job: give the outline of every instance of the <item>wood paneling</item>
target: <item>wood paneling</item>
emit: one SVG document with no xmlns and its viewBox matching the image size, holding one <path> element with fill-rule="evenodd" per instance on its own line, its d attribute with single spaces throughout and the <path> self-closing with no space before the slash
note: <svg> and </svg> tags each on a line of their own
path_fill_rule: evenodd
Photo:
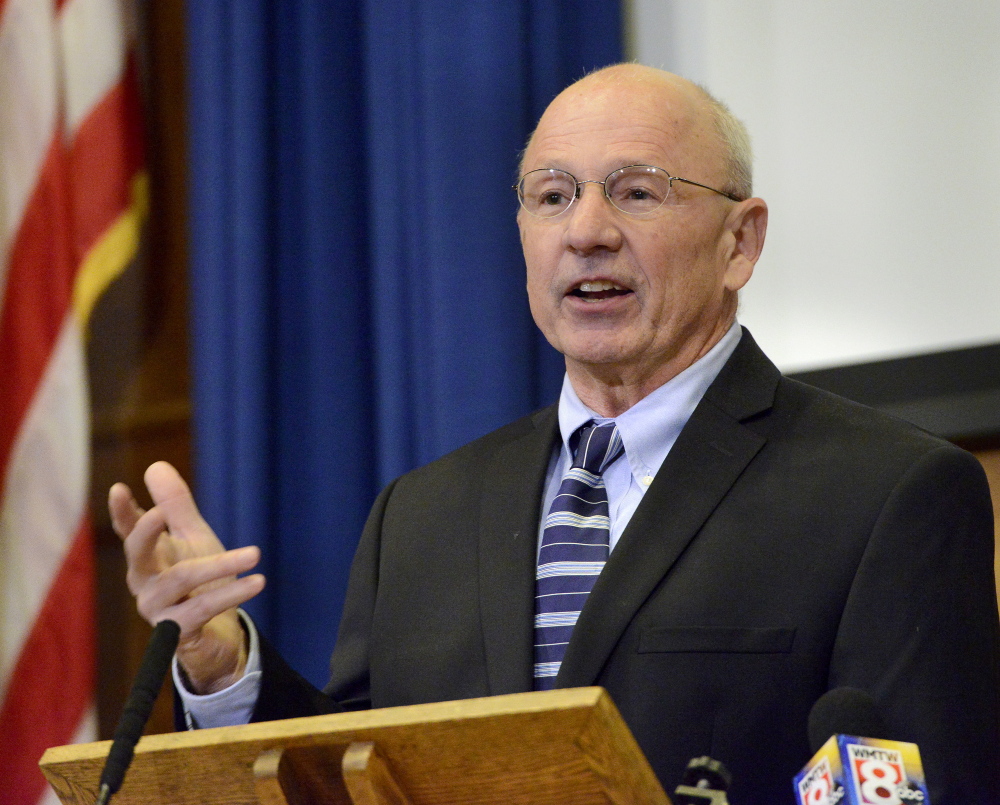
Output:
<svg viewBox="0 0 1000 805">
<path fill-rule="evenodd" d="M 998 598 L 1000 598 L 1000 447 L 986 449 L 977 449 L 973 451 L 985 469 L 990 484 L 994 515 L 995 543 L 995 555 L 994 564 L 995 574 L 998 590 Z"/>
<path fill-rule="evenodd" d="M 141 479 L 146 466 L 159 458 L 173 462 L 186 477 L 191 477 L 189 425 L 190 413 L 187 324 L 186 172 L 184 81 L 184 4 L 178 0 L 158 0 L 154 3 L 140 3 L 140 44 L 147 112 L 147 163 L 151 179 L 151 209 L 142 254 L 109 289 L 94 310 L 87 344 L 94 421 L 91 505 L 97 534 L 99 634 L 98 705 L 101 737 L 112 735 L 150 630 L 139 617 L 125 583 L 125 565 L 120 542 L 111 529 L 106 503 L 108 486 L 121 479 L 130 485 L 142 501 L 149 502 Z M 169 695 L 160 697 L 148 732 L 164 732 L 172 729 Z"/>
</svg>

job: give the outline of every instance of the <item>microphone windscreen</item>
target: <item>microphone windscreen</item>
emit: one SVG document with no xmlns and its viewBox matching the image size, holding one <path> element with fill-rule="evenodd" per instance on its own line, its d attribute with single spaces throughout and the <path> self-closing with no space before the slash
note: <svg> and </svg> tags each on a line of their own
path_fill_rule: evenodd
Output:
<svg viewBox="0 0 1000 805">
<path fill-rule="evenodd" d="M 832 735 L 841 734 L 872 738 L 885 738 L 886 729 L 874 699 L 865 691 L 848 687 L 837 687 L 823 694 L 814 704 L 808 717 L 808 733 L 811 750 L 815 754 Z"/>
</svg>

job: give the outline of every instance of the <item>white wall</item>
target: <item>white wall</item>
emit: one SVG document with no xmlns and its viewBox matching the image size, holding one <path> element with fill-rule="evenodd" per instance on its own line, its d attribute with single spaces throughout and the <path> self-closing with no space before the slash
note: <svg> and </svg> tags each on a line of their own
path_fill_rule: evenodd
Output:
<svg viewBox="0 0 1000 805">
<path fill-rule="evenodd" d="M 1000 342 L 1000 1 L 975 0 L 632 0 L 628 9 L 631 59 L 680 73 L 707 86 L 747 124 L 755 145 L 755 193 L 768 200 L 771 216 L 765 252 L 744 295 L 740 319 L 784 370 L 815 368 Z"/>
</svg>

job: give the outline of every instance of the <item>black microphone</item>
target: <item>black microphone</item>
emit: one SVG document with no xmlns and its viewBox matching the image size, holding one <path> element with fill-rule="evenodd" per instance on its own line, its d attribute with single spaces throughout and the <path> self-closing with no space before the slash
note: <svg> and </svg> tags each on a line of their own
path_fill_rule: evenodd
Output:
<svg viewBox="0 0 1000 805">
<path fill-rule="evenodd" d="M 135 747 L 141 736 L 161 687 L 179 641 L 180 626 L 172 620 L 163 620 L 156 624 L 151 635 L 113 738 L 113 742 L 101 775 L 96 805 L 105 805 L 120 787 L 134 754 Z"/>
<path fill-rule="evenodd" d="M 848 687 L 839 687 L 825 692 L 814 704 L 808 716 L 808 731 L 810 751 L 815 754 L 832 735 L 843 734 L 873 738 L 884 738 L 887 732 L 874 699 L 866 691 Z"/>
</svg>

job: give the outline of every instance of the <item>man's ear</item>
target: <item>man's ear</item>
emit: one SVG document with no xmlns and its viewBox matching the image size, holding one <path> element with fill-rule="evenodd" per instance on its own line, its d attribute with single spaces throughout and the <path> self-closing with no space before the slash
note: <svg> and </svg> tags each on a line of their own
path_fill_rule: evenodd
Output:
<svg viewBox="0 0 1000 805">
<path fill-rule="evenodd" d="M 728 254 L 725 275 L 725 285 L 728 290 L 735 292 L 742 288 L 749 280 L 763 247 L 767 227 L 768 211 L 766 202 L 756 197 L 738 203 L 726 221 Z"/>
</svg>

